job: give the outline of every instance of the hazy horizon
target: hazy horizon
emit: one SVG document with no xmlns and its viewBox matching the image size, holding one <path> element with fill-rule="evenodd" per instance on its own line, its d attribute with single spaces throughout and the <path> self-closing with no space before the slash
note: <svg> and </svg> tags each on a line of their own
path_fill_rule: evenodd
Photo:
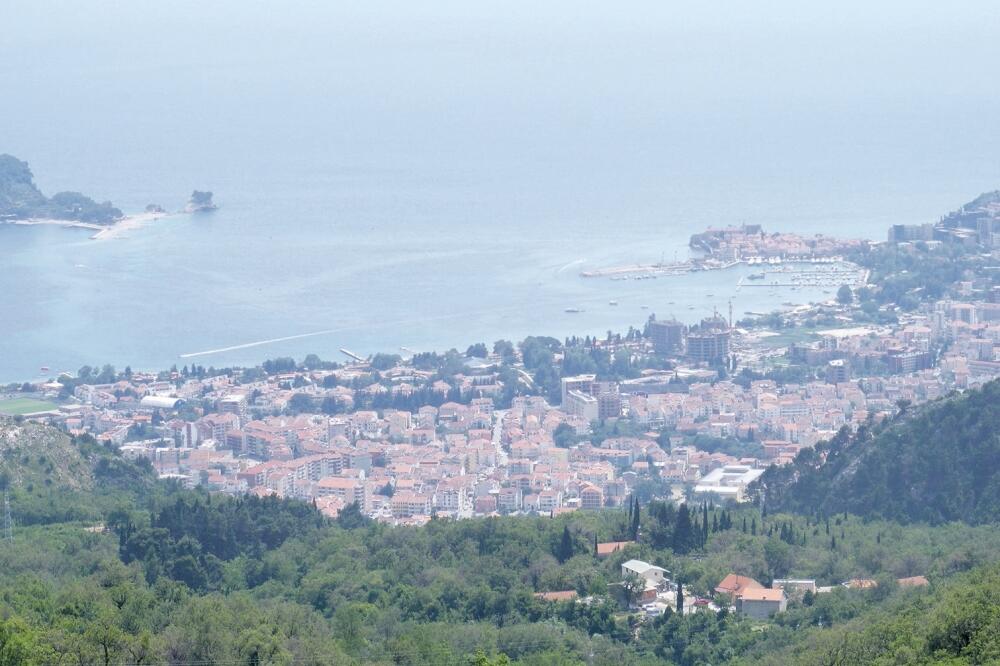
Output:
<svg viewBox="0 0 1000 666">
<path fill-rule="evenodd" d="M 0 229 L 0 256 L 7 267 L 0 288 L 14 295 L 0 333 L 14 342 L 0 377 L 18 378 L 31 368 L 111 361 L 141 366 L 178 361 L 181 354 L 331 329 L 350 333 L 254 349 L 219 364 L 315 351 L 334 358 L 339 347 L 392 351 L 400 346 L 438 349 L 483 338 L 543 333 L 561 336 L 628 328 L 675 301 L 677 313 L 693 320 L 715 307 L 688 278 L 620 289 L 576 278 L 577 267 L 656 259 L 684 252 L 688 235 L 709 225 L 760 223 L 767 229 L 882 239 L 893 222 L 928 222 L 1000 183 L 1000 91 L 991 82 L 1000 54 L 1000 19 L 990 3 L 799 6 L 792 2 L 718 5 L 637 3 L 625 9 L 592 3 L 526 4 L 293 3 L 279 9 L 242 3 L 19 3 L 5 9 L 0 68 L 7 103 L 0 106 L 1 150 L 29 162 L 43 191 L 78 190 L 134 213 L 152 201 L 176 210 L 193 189 L 212 189 L 221 208 L 210 220 L 157 225 L 99 245 L 72 231 Z M 775 303 L 737 303 L 737 312 Z M 580 318 L 562 311 L 591 304 Z M 721 298 L 729 281 L 708 287 Z"/>
</svg>

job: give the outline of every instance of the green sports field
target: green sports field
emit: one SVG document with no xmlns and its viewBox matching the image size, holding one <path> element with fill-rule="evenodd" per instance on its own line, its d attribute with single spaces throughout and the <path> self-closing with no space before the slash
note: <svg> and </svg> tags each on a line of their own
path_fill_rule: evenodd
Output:
<svg viewBox="0 0 1000 666">
<path fill-rule="evenodd" d="M 15 399 L 0 400 L 0 415 L 14 416 L 46 411 L 58 408 L 54 403 L 28 398 L 13 398 Z"/>
</svg>

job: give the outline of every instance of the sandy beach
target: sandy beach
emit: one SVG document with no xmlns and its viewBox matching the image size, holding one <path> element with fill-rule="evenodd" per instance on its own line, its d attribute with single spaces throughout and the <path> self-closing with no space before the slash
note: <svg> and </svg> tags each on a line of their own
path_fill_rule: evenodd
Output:
<svg viewBox="0 0 1000 666">
<path fill-rule="evenodd" d="M 120 237 L 130 231 L 138 229 L 150 222 L 169 217 L 178 215 L 178 213 L 154 212 L 145 212 L 140 214 L 128 215 L 120 219 L 112 225 L 106 226 L 100 226 L 96 225 L 99 229 L 91 238 L 94 240 L 106 240 Z"/>
<path fill-rule="evenodd" d="M 106 226 L 97 224 L 70 220 L 65 220 L 38 218 L 30 218 L 32 219 L 12 220 L 7 223 L 22 226 L 30 226 L 45 225 L 60 226 L 70 228 L 79 228 L 95 230 L 102 230 Z"/>
<path fill-rule="evenodd" d="M 151 212 L 145 212 L 126 216 L 110 225 L 106 225 L 70 220 L 36 218 L 21 220 L 13 220 L 8 223 L 24 226 L 48 225 L 91 230 L 95 232 L 90 238 L 94 240 L 106 240 L 120 237 L 130 231 L 140 228 L 148 223 L 164 218 L 176 216 L 183 213 Z"/>
</svg>

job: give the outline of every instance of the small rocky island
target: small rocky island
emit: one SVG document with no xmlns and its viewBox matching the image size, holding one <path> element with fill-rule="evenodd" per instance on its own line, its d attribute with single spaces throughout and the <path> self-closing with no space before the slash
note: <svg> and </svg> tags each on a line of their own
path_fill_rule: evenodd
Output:
<svg viewBox="0 0 1000 666">
<path fill-rule="evenodd" d="M 46 197 L 36 186 L 28 164 L 8 154 L 0 154 L 0 221 L 12 221 L 38 219 L 69 221 L 100 225 L 111 225 L 123 218 L 123 212 L 108 201 L 99 203 L 78 192 L 65 191 L 54 194 L 51 198 Z"/>
<path fill-rule="evenodd" d="M 210 191 L 202 191 L 194 190 L 184 210 L 185 213 L 194 213 L 210 211 L 218 208 L 213 201 L 213 193 Z"/>
</svg>

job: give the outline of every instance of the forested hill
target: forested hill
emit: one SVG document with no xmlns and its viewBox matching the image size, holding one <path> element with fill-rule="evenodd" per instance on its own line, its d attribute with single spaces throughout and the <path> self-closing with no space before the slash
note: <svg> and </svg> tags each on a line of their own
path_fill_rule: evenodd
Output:
<svg viewBox="0 0 1000 666">
<path fill-rule="evenodd" d="M 860 430 L 854 436 L 843 431 L 830 441 L 802 451 L 793 465 L 769 469 L 758 483 L 766 509 L 828 515 L 846 511 L 859 515 L 908 522 L 940 523 L 950 521 L 981 523 L 995 521 L 1000 510 L 1000 381 L 993 381 L 978 390 L 947 397 L 915 409 L 902 405 L 902 413 L 890 423 Z"/>
<path fill-rule="evenodd" d="M 15 220 L 35 218 L 79 221 L 100 224 L 109 224 L 122 217 L 122 212 L 109 202 L 99 203 L 88 197 L 77 192 L 59 192 L 48 199 L 35 185 L 33 175 L 27 163 L 7 154 L 0 154 L 0 220 Z"/>
</svg>

